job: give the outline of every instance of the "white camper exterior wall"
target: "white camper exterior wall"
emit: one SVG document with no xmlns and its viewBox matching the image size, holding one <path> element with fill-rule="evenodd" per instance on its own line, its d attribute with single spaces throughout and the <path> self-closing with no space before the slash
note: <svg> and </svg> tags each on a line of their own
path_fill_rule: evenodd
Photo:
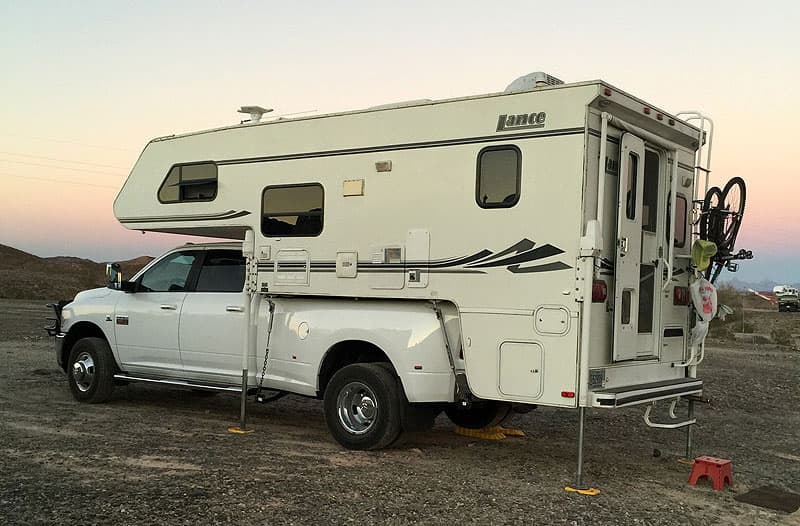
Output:
<svg viewBox="0 0 800 526">
<path fill-rule="evenodd" d="M 530 92 L 475 97 L 413 106 L 247 125 L 154 140 L 148 144 L 114 204 L 115 215 L 127 228 L 217 236 L 241 239 L 246 228 L 255 230 L 259 291 L 281 296 L 437 300 L 460 321 L 460 336 L 451 342 L 456 353 L 462 352 L 470 389 L 481 398 L 574 407 L 582 397 L 563 397 L 562 392 L 579 393 L 588 386 L 578 386 L 581 312 L 588 304 L 593 311 L 590 365 L 611 366 L 611 325 L 606 304 L 592 304 L 577 281 L 580 237 L 596 206 L 597 139 L 588 140 L 599 119 L 588 107 L 602 94 L 603 83 L 587 83 L 544 88 Z M 317 237 L 265 237 L 261 231 L 262 193 L 267 186 L 318 183 L 324 187 L 324 228 Z M 487 146 L 514 145 L 521 153 L 520 200 L 511 208 L 485 209 L 476 203 L 476 172 L 479 152 Z M 211 202 L 160 204 L 157 190 L 173 164 L 212 161 L 218 165 L 217 197 Z M 610 367 L 607 386 L 675 378 L 684 373 L 660 359 L 652 363 Z M 609 179 L 605 191 L 604 256 L 614 260 L 617 184 Z M 543 127 L 502 129 L 497 122 L 500 115 L 547 113 Z M 348 253 L 358 262 L 354 278 L 336 273 L 337 254 Z M 375 253 L 386 247 L 400 248 L 403 260 L 392 266 L 377 263 Z M 617 91 L 617 112 L 629 117 L 638 101 Z M 667 134 L 689 144 L 693 129 L 680 122 Z M 363 195 L 345 196 L 345 181 L 363 181 Z M 377 172 L 375 163 L 391 161 L 391 172 Z M 687 146 L 683 162 L 692 164 L 691 149 Z M 420 281 L 413 281 L 408 270 L 421 272 Z M 644 121 L 651 130 L 664 126 Z M 396 330 L 408 330 L 401 318 Z"/>
</svg>

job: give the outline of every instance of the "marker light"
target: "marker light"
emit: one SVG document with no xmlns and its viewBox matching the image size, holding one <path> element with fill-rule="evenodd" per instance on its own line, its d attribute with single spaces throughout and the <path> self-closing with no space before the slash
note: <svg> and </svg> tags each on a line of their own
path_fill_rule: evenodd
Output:
<svg viewBox="0 0 800 526">
<path fill-rule="evenodd" d="M 673 290 L 673 301 L 674 305 L 688 305 L 690 298 L 689 289 L 686 287 L 675 286 Z"/>
<path fill-rule="evenodd" d="M 575 392 L 571 391 L 562 391 L 561 393 L 561 397 L 568 398 L 574 398 L 575 396 Z"/>
<path fill-rule="evenodd" d="M 592 303 L 600 303 L 605 301 L 607 297 L 607 286 L 604 280 L 594 280 L 592 287 Z"/>
</svg>

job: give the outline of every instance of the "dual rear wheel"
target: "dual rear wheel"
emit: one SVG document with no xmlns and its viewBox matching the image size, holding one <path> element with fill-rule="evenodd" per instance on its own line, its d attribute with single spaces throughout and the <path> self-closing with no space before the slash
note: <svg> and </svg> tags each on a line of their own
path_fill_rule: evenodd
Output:
<svg viewBox="0 0 800 526">
<path fill-rule="evenodd" d="M 507 403 L 484 400 L 474 402 L 465 408 L 453 404 L 437 405 L 410 404 L 406 399 L 400 381 L 389 363 L 358 363 L 343 367 L 333 375 L 324 392 L 324 413 L 327 426 L 334 439 L 347 449 L 362 450 L 374 450 L 384 448 L 396 443 L 404 431 L 423 431 L 431 428 L 436 417 L 443 409 L 450 420 L 458 426 L 476 429 L 499 424 L 507 417 L 512 407 Z"/>
</svg>

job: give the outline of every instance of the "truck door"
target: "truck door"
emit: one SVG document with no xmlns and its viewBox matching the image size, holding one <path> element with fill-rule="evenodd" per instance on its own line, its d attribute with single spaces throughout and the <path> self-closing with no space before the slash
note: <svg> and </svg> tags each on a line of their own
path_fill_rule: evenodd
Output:
<svg viewBox="0 0 800 526">
<path fill-rule="evenodd" d="M 179 352 L 178 332 L 180 314 L 186 294 L 186 289 L 190 284 L 193 269 L 198 259 L 198 251 L 180 251 L 168 254 L 148 269 L 137 281 L 135 292 L 121 295 L 116 305 L 114 323 L 117 348 L 122 366 L 126 371 L 155 374 L 163 372 L 173 373 L 183 368 Z"/>
<path fill-rule="evenodd" d="M 191 379 L 222 383 L 241 381 L 241 355 L 246 335 L 245 305 L 250 300 L 243 291 L 245 276 L 245 259 L 240 250 L 226 249 L 210 249 L 205 251 L 203 260 L 194 290 L 187 292 L 180 318 L 180 352 L 186 377 Z"/>
<path fill-rule="evenodd" d="M 637 355 L 638 341 L 638 321 L 640 289 L 640 274 L 642 246 L 642 214 L 645 146 L 643 140 L 630 133 L 624 133 L 621 140 L 620 153 L 620 171 L 618 197 L 617 237 L 615 265 L 614 336 L 613 357 L 615 361 L 635 359 Z"/>
</svg>

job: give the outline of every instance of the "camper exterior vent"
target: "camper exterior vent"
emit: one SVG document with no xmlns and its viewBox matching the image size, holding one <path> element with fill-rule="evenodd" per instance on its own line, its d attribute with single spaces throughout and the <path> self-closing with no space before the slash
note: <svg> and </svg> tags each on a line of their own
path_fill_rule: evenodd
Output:
<svg viewBox="0 0 800 526">
<path fill-rule="evenodd" d="M 518 78 L 508 85 L 504 91 L 506 93 L 512 93 L 526 91 L 545 86 L 565 84 L 563 81 L 544 72 L 534 72 Z"/>
</svg>

